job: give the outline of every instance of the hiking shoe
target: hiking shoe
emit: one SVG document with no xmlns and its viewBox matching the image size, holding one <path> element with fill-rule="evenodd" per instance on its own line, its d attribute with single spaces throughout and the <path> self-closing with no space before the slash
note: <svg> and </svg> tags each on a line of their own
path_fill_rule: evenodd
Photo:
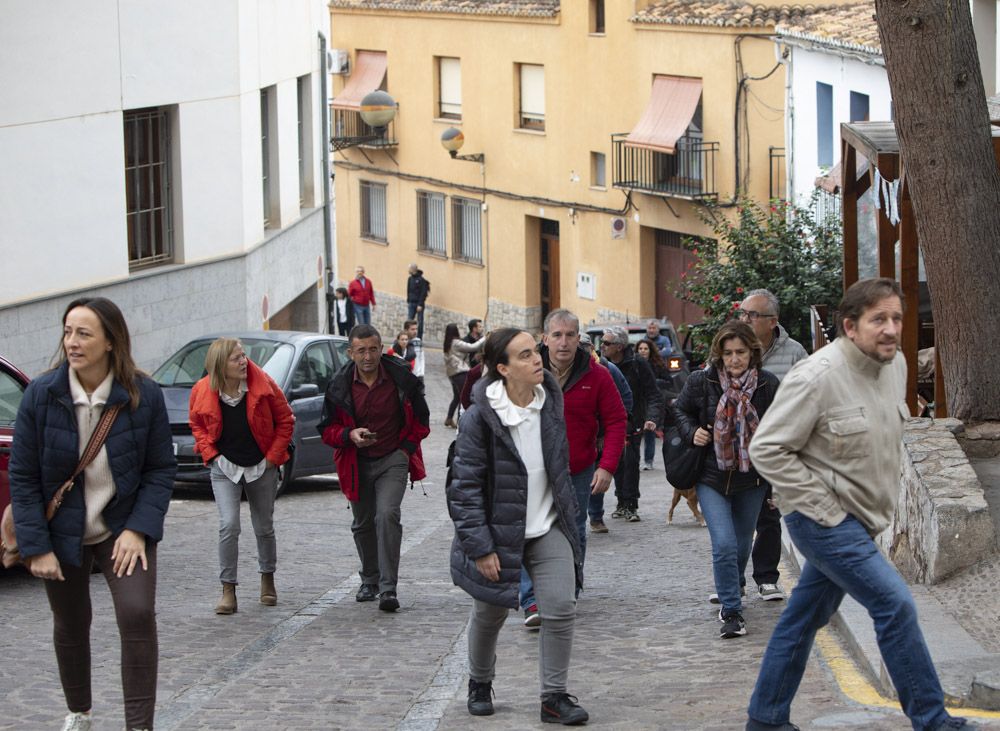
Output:
<svg viewBox="0 0 1000 731">
<path fill-rule="evenodd" d="M 379 594 L 379 609 L 388 612 L 394 612 L 398 609 L 400 605 L 395 591 L 386 591 Z"/>
<path fill-rule="evenodd" d="M 713 604 L 720 604 L 719 598 L 717 593 L 714 592 L 709 595 L 709 602 Z M 746 590 L 745 586 L 741 586 L 740 592 L 741 598 L 746 598 Z"/>
<path fill-rule="evenodd" d="M 362 602 L 373 601 L 378 597 L 377 586 L 370 584 L 362 584 L 355 596 L 357 602 Z"/>
<path fill-rule="evenodd" d="M 607 533 L 609 532 L 607 527 L 603 520 L 590 520 L 590 526 L 591 532 L 596 533 Z"/>
<path fill-rule="evenodd" d="M 525 619 L 524 620 L 524 627 L 531 629 L 536 629 L 540 627 L 542 622 L 541 618 L 538 612 L 537 604 L 532 604 L 524 610 Z"/>
<path fill-rule="evenodd" d="M 542 696 L 540 718 L 543 723 L 558 723 L 564 725 L 575 725 L 585 723 L 589 718 L 589 714 L 577 704 L 578 699 L 574 696 L 564 693 L 549 693 Z"/>
<path fill-rule="evenodd" d="M 491 681 L 481 682 L 469 678 L 468 689 L 467 707 L 470 714 L 476 716 L 485 716 L 494 714 L 494 709 L 492 699 L 494 694 Z"/>
<path fill-rule="evenodd" d="M 641 520 L 637 508 L 630 508 L 626 516 L 626 520 L 629 522 L 640 522 Z"/>
<path fill-rule="evenodd" d="M 620 505 L 611 513 L 611 517 L 616 519 L 621 518 L 625 518 L 627 515 L 628 509 L 622 505 Z"/>
<path fill-rule="evenodd" d="M 746 624 L 740 612 L 734 611 L 724 614 L 720 609 L 719 619 L 723 623 L 720 629 L 720 638 L 725 639 L 730 639 L 746 635 Z"/>
<path fill-rule="evenodd" d="M 777 583 L 765 583 L 758 586 L 758 590 L 760 598 L 765 601 L 783 601 L 786 597 L 784 592 Z"/>
</svg>

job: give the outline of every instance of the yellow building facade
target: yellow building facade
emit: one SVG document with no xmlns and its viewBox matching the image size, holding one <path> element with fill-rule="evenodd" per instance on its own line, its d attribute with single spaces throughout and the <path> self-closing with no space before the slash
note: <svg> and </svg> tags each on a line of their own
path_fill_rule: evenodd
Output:
<svg viewBox="0 0 1000 731">
<path fill-rule="evenodd" d="M 338 278 L 349 280 L 360 263 L 375 284 L 379 304 L 373 319 L 384 331 L 397 329 L 405 316 L 407 266 L 415 262 L 431 283 L 424 339 L 439 343 L 445 323 L 480 317 L 491 327 L 511 325 L 537 330 L 546 311 L 566 306 L 586 322 L 670 316 L 677 325 L 698 315 L 672 296 L 673 284 L 691 257 L 679 246 L 682 236 L 711 235 L 705 203 L 719 204 L 719 215 L 732 215 L 737 188 L 759 201 L 784 192 L 774 189 L 782 164 L 774 151 L 783 147 L 785 75 L 769 31 L 793 9 L 733 5 L 731 12 L 719 13 L 726 3 L 617 0 L 485 0 L 472 4 L 455 0 L 332 0 L 330 48 L 345 51 L 351 73 L 333 75 L 333 134 L 347 135 L 354 129 L 358 96 L 380 86 L 398 102 L 398 112 L 383 141 L 334 154 Z M 484 156 L 482 162 L 449 157 L 439 138 L 454 127 L 465 140 L 459 154 Z"/>
</svg>

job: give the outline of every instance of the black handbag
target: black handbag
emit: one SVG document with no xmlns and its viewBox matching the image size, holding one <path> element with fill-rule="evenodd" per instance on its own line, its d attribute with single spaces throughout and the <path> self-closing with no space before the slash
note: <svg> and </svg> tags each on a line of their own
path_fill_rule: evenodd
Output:
<svg viewBox="0 0 1000 731">
<path fill-rule="evenodd" d="M 682 490 L 693 488 L 703 469 L 707 455 L 707 447 L 698 447 L 684 439 L 676 426 L 670 426 L 664 435 L 662 450 L 667 480 L 675 489 Z"/>
<path fill-rule="evenodd" d="M 675 423 L 664 432 L 662 452 L 667 480 L 675 489 L 684 490 L 693 488 L 704 467 L 710 445 L 699 447 L 684 439 Z M 707 407 L 708 394 L 706 390 L 704 407 Z"/>
</svg>

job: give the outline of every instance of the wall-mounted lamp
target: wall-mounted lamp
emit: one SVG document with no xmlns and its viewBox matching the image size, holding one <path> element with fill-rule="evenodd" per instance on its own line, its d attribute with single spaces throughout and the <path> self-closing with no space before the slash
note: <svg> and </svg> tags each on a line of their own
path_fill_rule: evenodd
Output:
<svg viewBox="0 0 1000 731">
<path fill-rule="evenodd" d="M 485 156 L 483 153 L 460 155 L 458 152 L 464 144 L 464 135 L 458 128 L 450 127 L 442 133 L 440 140 L 442 145 L 449 153 L 453 159 L 485 163 Z"/>
<path fill-rule="evenodd" d="M 369 143 L 384 141 L 386 133 L 386 129 L 397 113 L 397 103 L 386 91 L 376 90 L 363 97 L 360 104 L 360 114 L 362 121 L 372 129 L 371 134 L 363 135 L 332 137 L 331 142 L 334 152 Z"/>
</svg>

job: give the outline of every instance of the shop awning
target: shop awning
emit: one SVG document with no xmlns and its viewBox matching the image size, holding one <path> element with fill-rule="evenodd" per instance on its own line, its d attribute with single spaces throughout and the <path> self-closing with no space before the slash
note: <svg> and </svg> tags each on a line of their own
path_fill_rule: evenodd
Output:
<svg viewBox="0 0 1000 731">
<path fill-rule="evenodd" d="M 387 58 L 385 52 L 371 51 L 358 51 L 356 57 L 353 71 L 344 88 L 332 101 L 332 107 L 340 109 L 359 110 L 361 101 L 367 94 L 380 88 L 384 80 L 387 68 Z"/>
<path fill-rule="evenodd" d="M 625 140 L 625 146 L 649 149 L 660 153 L 674 154 L 677 140 L 683 136 L 691 123 L 698 106 L 702 92 L 702 80 L 697 78 L 666 76 L 654 76 L 650 100 L 640 120 Z"/>
</svg>

